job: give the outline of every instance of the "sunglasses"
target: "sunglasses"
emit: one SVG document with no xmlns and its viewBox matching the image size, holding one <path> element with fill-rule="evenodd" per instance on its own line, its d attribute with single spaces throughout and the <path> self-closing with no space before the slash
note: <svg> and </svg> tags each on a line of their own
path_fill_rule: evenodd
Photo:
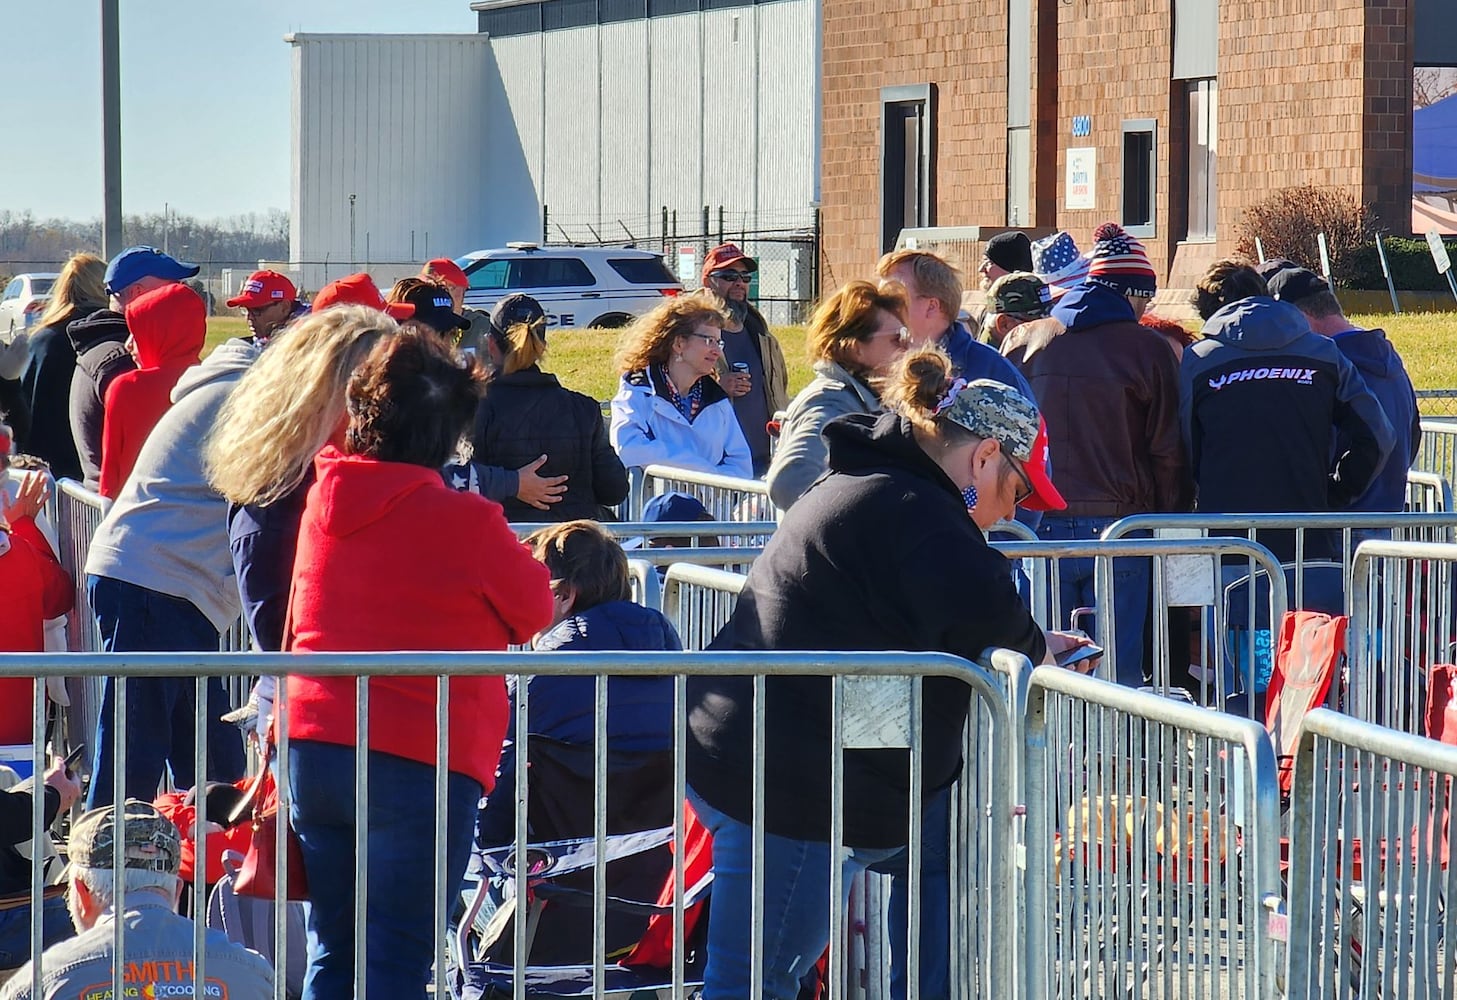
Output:
<svg viewBox="0 0 1457 1000">
<path fill-rule="evenodd" d="M 752 279 L 752 272 L 742 271 L 725 270 L 712 272 L 711 277 L 723 281 L 733 283 L 750 283 Z"/>
</svg>

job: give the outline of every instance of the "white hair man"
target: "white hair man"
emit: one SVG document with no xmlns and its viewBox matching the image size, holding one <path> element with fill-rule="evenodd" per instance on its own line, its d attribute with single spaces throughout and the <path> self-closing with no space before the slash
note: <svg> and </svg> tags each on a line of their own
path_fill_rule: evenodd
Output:
<svg viewBox="0 0 1457 1000">
<path fill-rule="evenodd" d="M 206 932 L 203 966 L 206 983 L 201 991 L 192 991 L 194 921 L 176 913 L 183 885 L 178 875 L 182 847 L 177 827 L 147 803 L 127 798 L 119 824 L 115 805 L 90 811 L 77 822 L 70 835 L 67 903 L 79 936 L 45 950 L 41 956 L 42 998 L 63 1000 L 92 995 L 91 989 L 108 992 L 113 976 L 116 873 L 114 863 L 117 838 L 122 840 L 124 925 L 122 958 L 127 995 L 162 996 L 168 988 L 182 988 L 175 996 L 221 996 L 236 1000 L 267 1000 L 273 996 L 272 969 L 262 957 L 232 943 L 215 930 Z M 32 968 L 27 964 L 0 991 L 0 1000 L 32 1000 Z"/>
</svg>

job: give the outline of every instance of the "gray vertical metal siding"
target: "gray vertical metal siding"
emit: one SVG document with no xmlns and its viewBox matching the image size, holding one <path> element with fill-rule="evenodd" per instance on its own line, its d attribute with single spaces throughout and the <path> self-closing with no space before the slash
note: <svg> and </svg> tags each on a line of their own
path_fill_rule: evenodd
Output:
<svg viewBox="0 0 1457 1000">
<path fill-rule="evenodd" d="M 489 43 L 474 36 L 294 36 L 298 74 L 298 140 L 293 250 L 296 261 L 304 262 L 304 284 L 313 288 L 323 281 L 323 266 L 310 263 L 330 258 L 329 278 L 340 276 L 348 266 L 400 261 L 400 267 L 375 269 L 382 283 L 425 255 L 427 232 L 431 255 L 460 253 L 473 247 L 489 210 L 489 194 L 479 182 L 479 167 L 487 158 L 487 121 L 471 111 L 487 88 Z M 355 261 L 350 261 L 350 195 L 356 194 Z"/>
<path fill-rule="evenodd" d="M 754 125 L 761 81 L 755 71 L 757 59 L 756 28 L 757 8 L 749 7 L 702 13 L 704 78 L 711 82 L 704 103 L 704 196 L 706 203 L 716 208 L 710 224 L 717 226 L 716 206 L 725 206 L 725 225 L 729 231 L 744 225 L 744 215 L 753 211 L 756 175 L 759 163 L 759 139 Z"/>
<path fill-rule="evenodd" d="M 802 224 L 808 217 L 809 207 L 814 200 L 819 167 L 817 159 L 817 122 L 814 95 L 819 69 L 815 61 L 814 39 L 818 29 L 813 8 L 809 2 L 783 2 L 758 7 L 760 55 L 758 209 L 763 229 Z"/>
<path fill-rule="evenodd" d="M 541 125 L 544 109 L 543 35 L 533 34 L 491 40 L 491 78 L 475 113 L 484 114 L 489 140 L 489 153 L 483 166 L 490 212 L 476 248 L 499 245 L 512 240 L 538 240 L 541 234 L 540 205 L 544 182 L 545 133 Z"/>
<path fill-rule="evenodd" d="M 692 218 L 704 201 L 702 161 L 701 105 L 704 97 L 700 58 L 701 51 L 698 14 L 649 19 L 648 27 L 651 47 L 651 77 L 650 116 L 653 145 L 649 167 L 653 200 L 678 210 L 680 231 L 697 232 L 696 219 Z"/>
<path fill-rule="evenodd" d="M 1219 0 L 1175 0 L 1173 11 L 1173 31 L 1172 78 L 1176 80 L 1211 78 L 1217 77 Z"/>
<path fill-rule="evenodd" d="M 544 37 L 546 160 L 541 198 L 549 206 L 552 219 L 561 221 L 569 227 L 590 225 L 601 232 L 601 214 L 598 199 L 597 167 L 600 163 L 599 134 L 601 123 L 597 26 L 547 32 Z M 553 238 L 559 235 L 553 225 Z"/>
<path fill-rule="evenodd" d="M 636 238 L 645 241 L 659 231 L 658 206 L 653 203 L 650 185 L 650 159 L 649 84 L 647 67 L 648 25 L 645 19 L 604 25 L 600 30 L 602 67 L 601 210 L 604 224 L 614 237 L 626 237 L 617 220 L 626 225 Z"/>
</svg>

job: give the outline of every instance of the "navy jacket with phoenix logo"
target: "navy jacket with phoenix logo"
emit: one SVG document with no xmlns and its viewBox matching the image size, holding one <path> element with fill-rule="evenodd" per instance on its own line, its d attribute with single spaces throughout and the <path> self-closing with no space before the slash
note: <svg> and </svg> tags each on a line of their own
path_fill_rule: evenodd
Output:
<svg viewBox="0 0 1457 1000">
<path fill-rule="evenodd" d="M 1199 510 L 1222 513 L 1310 512 L 1344 510 L 1367 489 L 1393 447 L 1394 434 L 1381 406 L 1352 364 L 1330 339 L 1312 332 L 1305 316 L 1295 306 L 1265 297 L 1251 297 L 1223 307 L 1206 322 L 1202 339 L 1185 350 L 1181 366 L 1180 416 L 1197 485 Z"/>
</svg>

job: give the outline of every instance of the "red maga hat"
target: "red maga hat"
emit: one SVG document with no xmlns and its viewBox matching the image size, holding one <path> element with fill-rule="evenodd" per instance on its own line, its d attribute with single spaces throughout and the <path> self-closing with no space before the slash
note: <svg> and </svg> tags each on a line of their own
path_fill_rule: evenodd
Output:
<svg viewBox="0 0 1457 1000">
<path fill-rule="evenodd" d="M 428 261 L 422 268 L 421 277 L 436 277 L 455 287 L 462 288 L 469 288 L 469 282 L 465 272 L 452 260 L 445 258 L 438 258 Z"/>
<path fill-rule="evenodd" d="M 280 301 L 296 301 L 297 291 L 293 283 L 283 274 L 270 270 L 261 270 L 252 274 L 243 285 L 238 295 L 227 300 L 227 306 L 235 308 L 240 307 L 249 309 L 264 307 Z"/>
<path fill-rule="evenodd" d="M 408 303 L 387 303 L 370 276 L 365 273 L 358 273 L 337 280 L 321 288 L 312 301 L 311 306 L 313 312 L 320 312 L 332 306 L 349 304 L 366 306 L 383 312 L 400 321 L 414 316 L 415 306 Z"/>
</svg>

